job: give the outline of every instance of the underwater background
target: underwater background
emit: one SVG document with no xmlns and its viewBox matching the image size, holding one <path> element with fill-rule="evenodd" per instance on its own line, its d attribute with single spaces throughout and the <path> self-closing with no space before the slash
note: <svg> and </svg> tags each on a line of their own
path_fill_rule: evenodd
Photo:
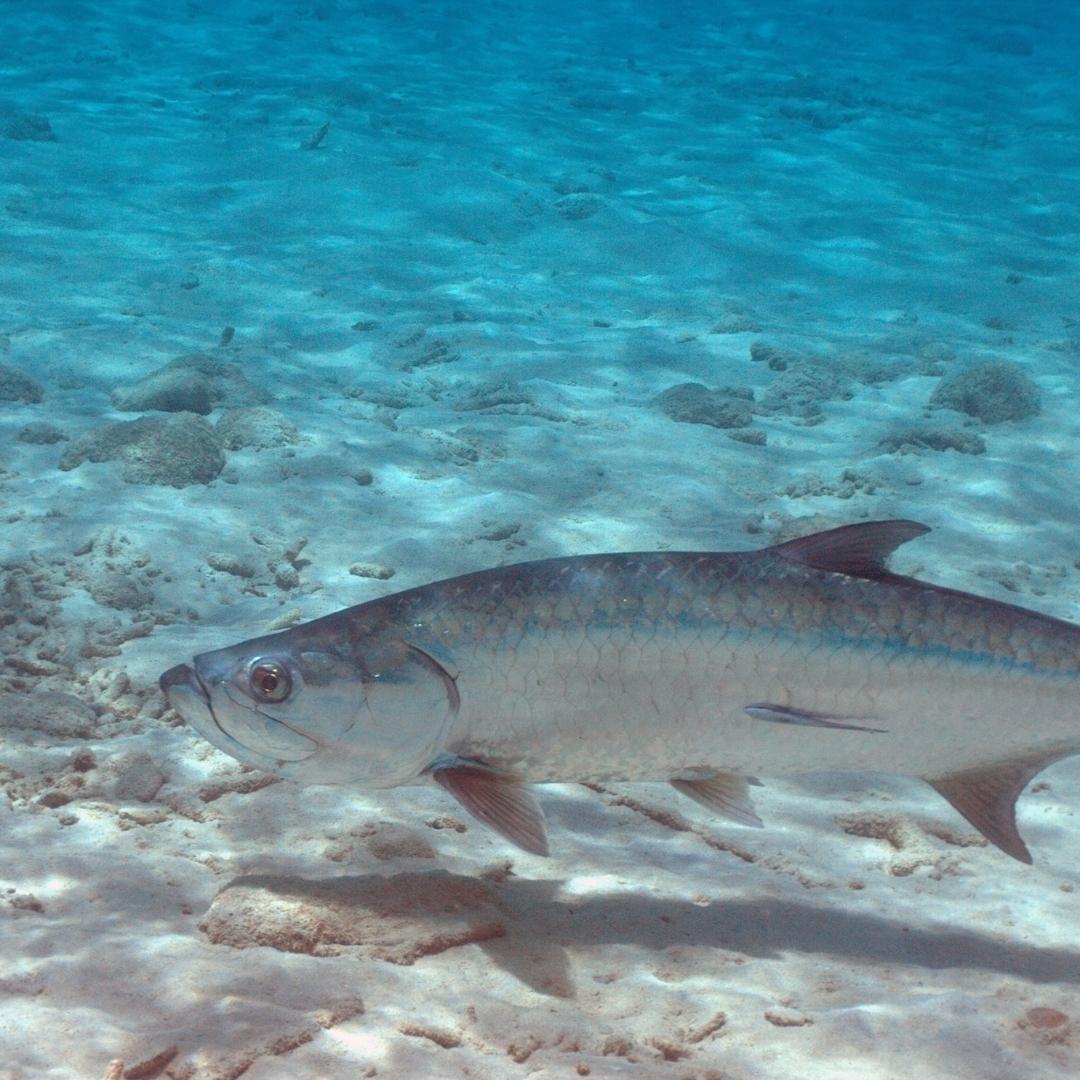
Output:
<svg viewBox="0 0 1080 1080">
<path fill-rule="evenodd" d="M 1080 612 L 1080 397 L 1080 16 L 1071 2 L 557 2 L 63 3 L 0 3 L 0 1079 L 16 1080 L 591 1076 L 710 1080 L 1075 1077 L 1080 1071 L 1080 759 L 1056 764 L 1022 795 L 1017 813 L 1036 866 L 1009 861 L 918 780 L 877 776 L 784 777 L 758 790 L 762 831 L 725 823 L 658 784 L 544 788 L 554 857 L 526 856 L 471 821 L 435 786 L 376 791 L 283 784 L 220 755 L 167 710 L 156 677 L 192 655 L 434 579 L 513 561 L 594 551 L 747 549 L 847 522 L 906 516 L 935 529 L 894 559 L 897 570 L 1076 621 Z"/>
</svg>

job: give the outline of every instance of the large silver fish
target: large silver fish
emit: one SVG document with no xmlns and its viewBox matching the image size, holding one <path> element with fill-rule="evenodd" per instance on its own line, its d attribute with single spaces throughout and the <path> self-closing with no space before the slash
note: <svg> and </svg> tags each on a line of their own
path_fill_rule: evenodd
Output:
<svg viewBox="0 0 1080 1080">
<path fill-rule="evenodd" d="M 396 593 L 287 630 L 199 656 L 166 672 L 159 681 L 170 702 L 210 743 L 243 762 L 300 781 L 387 787 L 435 780 L 479 819 L 529 852 L 548 853 L 542 813 L 527 785 L 532 782 L 669 780 L 678 790 L 742 824 L 761 825 L 747 792 L 757 775 L 845 770 L 911 774 L 925 779 L 989 840 L 1022 863 L 1032 859 L 1014 824 L 1015 799 L 1036 772 L 1080 748 L 1080 627 L 1033 611 L 890 573 L 884 563 L 896 547 L 929 531 L 914 521 L 884 521 L 847 526 L 748 553 L 630 553 L 557 558 L 487 570 Z"/>
</svg>

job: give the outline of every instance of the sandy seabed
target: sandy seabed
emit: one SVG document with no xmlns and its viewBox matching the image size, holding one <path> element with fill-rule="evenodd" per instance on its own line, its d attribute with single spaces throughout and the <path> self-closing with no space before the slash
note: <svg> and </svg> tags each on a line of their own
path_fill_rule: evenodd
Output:
<svg viewBox="0 0 1080 1080">
<path fill-rule="evenodd" d="M 560 1076 L 835 1080 L 1060 1080 L 1080 1074 L 1079 760 L 1054 765 L 1019 800 L 1019 824 L 1037 860 L 1029 869 L 988 846 L 925 785 L 902 777 L 822 776 L 768 781 L 755 797 L 765 830 L 728 825 L 658 784 L 544 788 L 553 858 L 524 856 L 470 820 L 435 787 L 376 792 L 290 785 L 239 767 L 178 723 L 155 687 L 159 672 L 197 653 L 439 577 L 523 559 L 605 550 L 746 549 L 817 527 L 895 516 L 927 521 L 936 531 L 896 556 L 896 569 L 1071 619 L 1078 611 L 1077 483 L 1080 230 L 1076 14 L 1048 5 L 1014 24 L 962 4 L 946 18 L 863 3 L 829 14 L 805 3 L 688 8 L 676 18 L 643 5 L 605 5 L 591 12 L 427 4 L 158 10 L 132 3 L 10 5 L 0 15 L 5 79 L 0 104 L 0 855 L 0 1078 L 14 1080 Z"/>
</svg>

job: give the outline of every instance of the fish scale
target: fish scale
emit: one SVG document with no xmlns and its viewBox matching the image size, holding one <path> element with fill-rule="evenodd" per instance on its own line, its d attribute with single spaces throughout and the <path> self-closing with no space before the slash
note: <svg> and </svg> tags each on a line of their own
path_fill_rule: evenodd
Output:
<svg viewBox="0 0 1080 1080">
<path fill-rule="evenodd" d="M 1080 627 L 1033 611 L 890 573 L 884 563 L 895 547 L 928 531 L 915 522 L 893 521 L 850 525 L 753 552 L 653 552 L 559 558 L 487 570 L 401 592 L 274 634 L 194 658 L 161 676 L 168 699 L 212 743 L 247 762 L 297 780 L 391 786 L 435 780 L 485 823 L 532 852 L 547 853 L 542 815 L 528 785 L 547 782 L 670 781 L 682 792 L 744 824 L 759 824 L 748 790 L 752 777 L 823 771 L 891 772 L 924 777 L 992 841 L 1023 862 L 1031 859 L 1014 825 L 1014 800 L 1036 771 L 1080 748 Z"/>
<path fill-rule="evenodd" d="M 901 583 L 882 586 L 794 566 L 775 556 L 746 562 L 742 556 L 646 555 L 627 565 L 599 559 L 581 576 L 570 568 L 538 566 L 525 585 L 517 571 L 496 590 L 501 599 L 486 623 L 482 619 L 490 598 L 477 589 L 441 597 L 410 597 L 408 615 L 416 624 L 416 641 L 452 669 L 465 694 L 450 748 L 468 749 L 537 781 L 568 774 L 576 779 L 650 779 L 703 761 L 740 770 L 747 766 L 733 738 L 735 728 L 755 729 L 740 716 L 748 701 L 800 701 L 808 709 L 868 716 L 879 713 L 884 692 L 896 683 L 939 680 L 934 716 L 957 711 L 953 698 L 972 701 L 968 681 L 992 678 L 983 668 L 997 668 L 996 682 L 1017 683 L 1034 642 L 1018 649 L 1007 635 L 994 647 L 967 612 L 946 613 L 946 597 Z M 767 757 L 752 766 L 772 772 L 807 771 L 807 767 L 872 768 L 880 751 L 855 738 L 848 746 L 813 744 L 814 733 L 764 730 L 757 739 Z M 658 722 L 671 742 L 661 758 L 639 755 L 628 737 Z M 909 772 L 931 764 L 925 753 L 889 747 L 887 764 Z M 652 602 L 647 612 L 634 594 L 662 566 L 677 568 L 650 589 L 667 604 Z M 542 616 L 566 596 L 578 597 L 571 615 L 554 623 Z M 1049 672 L 1062 654 L 1046 645 L 1039 652 Z M 983 749 L 974 746 L 963 766 L 984 763 Z M 527 685 L 531 671 L 544 672 L 543 686 Z M 908 718 L 884 715 L 879 720 L 903 726 Z M 537 761 L 525 749 L 533 743 L 542 747 Z M 625 744 L 625 761 L 615 758 L 618 743 Z M 893 592 L 912 592 L 902 606 Z M 462 632 L 462 617 L 470 618 L 471 633 Z M 1045 681 L 1041 672 L 1031 671 L 1035 684 Z"/>
</svg>

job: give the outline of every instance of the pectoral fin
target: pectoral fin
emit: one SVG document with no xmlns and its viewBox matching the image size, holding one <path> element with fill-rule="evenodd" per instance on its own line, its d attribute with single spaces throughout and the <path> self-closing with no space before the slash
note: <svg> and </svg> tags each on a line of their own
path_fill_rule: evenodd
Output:
<svg viewBox="0 0 1080 1080">
<path fill-rule="evenodd" d="M 516 777 L 500 773 L 478 762 L 455 758 L 444 764 L 437 763 L 430 769 L 436 782 L 457 799 L 467 811 L 490 828 L 524 850 L 544 857 L 549 854 L 542 810 L 527 786 Z"/>
<path fill-rule="evenodd" d="M 754 827 L 763 827 L 763 823 L 754 808 L 748 790 L 750 782 L 746 777 L 733 773 L 722 772 L 708 778 L 675 778 L 670 781 L 671 786 L 687 797 L 735 822 Z"/>
<path fill-rule="evenodd" d="M 1030 865 L 1033 859 L 1017 828 L 1015 820 L 1015 804 L 1020 793 L 1039 771 L 1075 751 L 1067 749 L 1009 761 L 985 768 L 964 771 L 941 777 L 927 777 L 927 782 L 936 790 L 989 841 L 1017 860 Z"/>
</svg>

